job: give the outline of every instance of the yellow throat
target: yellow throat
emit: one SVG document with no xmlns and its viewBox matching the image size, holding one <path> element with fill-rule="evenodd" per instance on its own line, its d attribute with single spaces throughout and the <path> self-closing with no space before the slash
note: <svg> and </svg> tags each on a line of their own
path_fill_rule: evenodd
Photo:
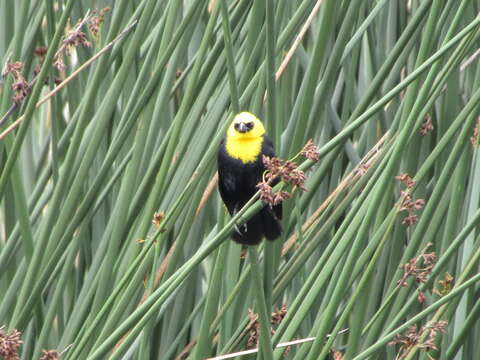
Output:
<svg viewBox="0 0 480 360">
<path fill-rule="evenodd" d="M 238 159 L 244 163 L 254 162 L 257 159 L 261 152 L 263 141 L 263 136 L 265 132 L 265 128 L 260 120 L 252 114 L 247 112 L 243 112 L 236 115 L 232 123 L 227 131 L 226 144 L 225 144 L 227 153 L 232 157 Z M 242 124 L 250 129 L 242 132 L 237 128 Z"/>
</svg>

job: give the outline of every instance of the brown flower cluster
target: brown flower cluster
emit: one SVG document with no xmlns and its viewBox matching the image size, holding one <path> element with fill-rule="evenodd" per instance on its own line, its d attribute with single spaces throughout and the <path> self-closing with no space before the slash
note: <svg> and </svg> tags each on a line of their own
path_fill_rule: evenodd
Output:
<svg viewBox="0 0 480 360">
<path fill-rule="evenodd" d="M 41 66 L 43 63 L 48 50 L 46 47 L 42 46 L 40 47 L 39 47 L 34 50 L 34 54 L 38 61 L 38 62 L 34 67 L 33 71 L 33 75 L 35 76 L 39 74 L 41 70 Z M 56 77 L 54 79 L 55 84 L 57 84 L 57 85 L 61 83 L 61 79 Z M 49 76 L 45 77 L 44 84 L 48 86 L 49 80 Z"/>
<path fill-rule="evenodd" d="M 254 312 L 250 309 L 248 309 L 248 315 L 250 320 L 249 329 L 249 337 L 247 341 L 247 349 L 254 348 L 258 346 L 258 342 L 260 331 L 260 324 L 258 320 L 258 314 Z M 271 325 L 271 335 L 275 334 L 276 329 L 283 319 L 287 313 L 287 309 L 284 303 L 280 308 L 273 312 L 272 312 L 270 321 Z"/>
<path fill-rule="evenodd" d="M 454 280 L 453 276 L 447 272 L 446 272 L 443 279 L 438 281 L 439 285 L 439 287 L 433 289 L 433 293 L 434 293 L 440 296 L 444 296 L 448 294 L 451 291 Z"/>
<path fill-rule="evenodd" d="M 305 185 L 306 178 L 305 173 L 299 169 L 297 165 L 293 160 L 299 155 L 303 156 L 314 161 L 318 161 L 319 157 L 318 151 L 312 140 L 309 140 L 300 153 L 291 160 L 283 160 L 279 158 L 262 155 L 262 160 L 266 170 L 262 181 L 257 184 L 257 187 L 260 191 L 260 199 L 271 206 L 278 205 L 286 199 L 290 198 L 292 194 L 286 191 L 280 191 L 273 193 L 272 184 L 275 185 L 278 181 L 282 181 L 293 186 L 293 191 L 297 188 L 306 191 Z"/>
<path fill-rule="evenodd" d="M 299 154 L 302 156 L 306 157 L 306 158 L 316 162 L 319 161 L 320 154 L 319 154 L 317 146 L 314 144 L 312 139 L 309 139 L 302 150 Z"/>
<path fill-rule="evenodd" d="M 41 356 L 40 360 L 59 360 L 60 358 L 58 352 L 54 350 L 42 350 L 42 358 Z"/>
<path fill-rule="evenodd" d="M 10 86 L 13 92 L 12 101 L 16 104 L 21 103 L 26 96 L 27 96 L 30 89 L 29 85 L 22 74 L 23 63 L 18 61 L 13 63 L 7 63 L 2 73 L 3 77 L 9 74 L 13 77 L 13 84 Z"/>
<path fill-rule="evenodd" d="M 411 194 L 408 192 L 402 192 L 403 200 L 399 211 L 407 211 L 408 215 L 403 219 L 402 223 L 408 226 L 415 224 L 418 220 L 418 215 L 415 214 L 415 211 L 423 208 L 425 204 L 425 200 L 421 199 L 413 200 Z"/>
<path fill-rule="evenodd" d="M 41 69 L 41 65 L 42 65 L 45 59 L 48 49 L 44 46 L 39 46 L 41 47 L 37 47 L 34 51 L 34 55 L 37 59 L 38 63 L 34 65 L 33 71 L 33 75 L 35 76 L 39 74 Z M 45 84 L 48 84 L 48 79 L 49 78 L 45 79 Z"/>
<path fill-rule="evenodd" d="M 92 16 L 88 21 L 88 27 L 90 31 L 95 38 L 98 38 L 98 33 L 99 35 L 100 28 L 103 23 L 105 19 L 105 15 L 111 10 L 110 7 L 105 7 L 98 12 L 97 10 L 93 10 L 92 12 Z"/>
<path fill-rule="evenodd" d="M 344 360 L 344 356 L 343 356 L 342 352 L 341 352 L 337 350 L 332 350 L 332 359 L 335 360 Z"/>
<path fill-rule="evenodd" d="M 72 49 L 79 46 L 88 47 L 92 46 L 91 42 L 87 40 L 86 35 L 83 31 L 80 30 L 83 20 L 81 20 L 76 26 L 65 35 L 63 42 L 64 46 L 62 46 L 55 56 L 55 59 L 53 65 L 60 72 L 65 70 L 64 56 L 70 56 Z"/>
<path fill-rule="evenodd" d="M 402 287 L 407 287 L 407 280 L 410 276 L 415 279 L 416 283 L 425 283 L 428 279 L 432 272 L 435 265 L 436 260 L 436 256 L 435 252 L 427 253 L 425 252 L 427 248 L 433 245 L 429 243 L 422 253 L 418 256 L 412 259 L 407 263 L 402 266 L 404 274 L 401 279 L 397 282 L 397 286 Z M 426 299 L 425 294 L 419 290 L 419 294 L 417 298 L 420 303 L 424 303 Z M 423 263 L 423 268 L 420 264 L 421 260 Z"/>
<path fill-rule="evenodd" d="M 416 183 L 407 173 L 403 173 L 395 177 L 396 179 L 403 183 L 407 187 L 407 191 L 401 191 L 402 202 L 400 208 L 400 212 L 406 211 L 408 214 L 401 223 L 409 226 L 415 224 L 418 220 L 418 216 L 415 212 L 423 208 L 425 204 L 425 200 L 421 199 L 413 200 L 411 193 Z"/>
<path fill-rule="evenodd" d="M 264 165 L 267 170 L 265 177 L 266 181 L 270 183 L 272 181 L 277 178 L 283 180 L 285 183 L 290 184 L 303 190 L 305 190 L 304 183 L 306 179 L 304 171 L 299 170 L 297 164 L 289 159 L 284 161 L 278 158 L 274 157 L 271 158 L 262 154 L 262 160 Z"/>
<path fill-rule="evenodd" d="M 8 334 L 4 329 L 4 327 L 0 327 L 0 357 L 4 360 L 16 360 L 20 359 L 18 352 L 19 347 L 23 342 L 20 336 L 21 336 L 20 332 L 14 329 Z"/>
<path fill-rule="evenodd" d="M 387 343 L 390 345 L 400 345 L 400 351 L 396 358 L 400 360 L 405 359 L 412 348 L 417 347 L 427 352 L 433 350 L 439 350 L 435 343 L 438 333 L 445 333 L 446 331 L 447 321 L 433 321 L 418 330 L 416 325 L 411 325 L 404 335 L 397 334 L 393 341 Z M 428 336 L 427 340 L 421 341 L 425 334 Z"/>
<path fill-rule="evenodd" d="M 165 213 L 163 212 L 155 212 L 152 221 L 152 223 L 158 228 L 165 217 Z"/>
<path fill-rule="evenodd" d="M 63 42 L 67 47 L 67 52 L 69 48 L 81 46 L 87 47 L 91 47 L 92 44 L 86 38 L 86 34 L 82 31 L 78 29 L 74 29 L 67 33 L 67 34 Z"/>
<path fill-rule="evenodd" d="M 277 205 L 286 199 L 291 197 L 291 193 L 285 191 L 281 191 L 274 193 L 271 185 L 276 179 L 280 179 L 286 183 L 291 184 L 294 188 L 299 188 L 306 191 L 304 185 L 306 178 L 304 172 L 298 169 L 297 164 L 289 160 L 284 161 L 275 157 L 270 158 L 270 157 L 263 155 L 263 162 L 267 171 L 262 182 L 258 183 L 257 187 L 260 191 L 260 199 L 271 206 Z"/>
<path fill-rule="evenodd" d="M 266 182 L 260 182 L 257 186 L 257 187 L 260 191 L 260 199 L 264 202 L 273 206 L 279 204 L 286 199 L 292 196 L 291 195 L 291 194 L 285 191 L 280 191 L 276 193 L 273 193 L 273 190 L 271 186 Z"/>
<path fill-rule="evenodd" d="M 422 136 L 424 136 L 426 135 L 434 129 L 432 121 L 430 114 L 427 114 L 425 118 L 425 120 L 422 124 L 419 131 Z"/>
<path fill-rule="evenodd" d="M 34 50 L 34 55 L 38 58 L 41 63 L 43 62 L 47 53 L 48 48 L 44 46 L 40 46 Z"/>
<path fill-rule="evenodd" d="M 475 127 L 473 131 L 473 135 L 470 139 L 471 143 L 475 146 L 479 144 L 479 137 L 480 121 L 480 117 L 478 117 Z"/>
<path fill-rule="evenodd" d="M 416 183 L 407 173 L 403 173 L 399 175 L 394 178 L 402 183 L 409 189 L 413 188 L 416 184 Z"/>
</svg>

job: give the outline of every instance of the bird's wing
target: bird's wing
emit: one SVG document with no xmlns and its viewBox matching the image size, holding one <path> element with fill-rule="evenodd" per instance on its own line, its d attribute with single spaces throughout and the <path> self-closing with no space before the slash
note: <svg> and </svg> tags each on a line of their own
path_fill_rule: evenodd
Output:
<svg viewBox="0 0 480 360">
<path fill-rule="evenodd" d="M 264 135 L 264 140 L 263 149 L 262 153 L 267 156 L 272 157 L 274 157 L 275 156 L 274 145 L 272 141 L 268 136 Z"/>
<path fill-rule="evenodd" d="M 236 203 L 232 195 L 232 191 L 234 191 L 231 178 L 232 174 L 225 173 L 223 166 L 218 166 L 218 177 L 219 175 L 218 187 L 221 197 L 231 215 L 235 212 Z M 225 166 L 227 164 L 224 162 L 228 160 L 226 155 L 225 144 L 225 139 L 222 139 L 219 146 L 218 155 L 218 163 L 223 162 Z"/>
</svg>

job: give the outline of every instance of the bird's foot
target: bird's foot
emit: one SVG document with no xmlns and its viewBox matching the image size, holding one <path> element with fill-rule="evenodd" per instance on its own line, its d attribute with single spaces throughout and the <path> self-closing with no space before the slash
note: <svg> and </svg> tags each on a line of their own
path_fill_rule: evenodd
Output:
<svg viewBox="0 0 480 360">
<path fill-rule="evenodd" d="M 234 224 L 234 228 L 237 233 L 242 236 L 243 235 L 238 226 L 235 222 Z"/>
<path fill-rule="evenodd" d="M 240 229 L 238 225 L 234 222 L 234 228 L 235 230 L 239 235 L 243 236 L 243 234 Z M 232 217 L 236 217 L 235 216 L 237 213 L 237 209 L 235 206 Z M 247 225 L 246 223 L 242 225 L 244 229 L 244 232 L 247 232 Z"/>
</svg>

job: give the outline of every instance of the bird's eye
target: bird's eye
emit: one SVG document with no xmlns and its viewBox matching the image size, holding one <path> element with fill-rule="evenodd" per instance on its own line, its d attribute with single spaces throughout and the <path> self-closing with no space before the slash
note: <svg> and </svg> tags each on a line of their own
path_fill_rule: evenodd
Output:
<svg viewBox="0 0 480 360">
<path fill-rule="evenodd" d="M 254 123 L 253 122 L 250 122 L 246 123 L 246 125 L 248 129 L 252 129 L 254 127 Z"/>
</svg>

